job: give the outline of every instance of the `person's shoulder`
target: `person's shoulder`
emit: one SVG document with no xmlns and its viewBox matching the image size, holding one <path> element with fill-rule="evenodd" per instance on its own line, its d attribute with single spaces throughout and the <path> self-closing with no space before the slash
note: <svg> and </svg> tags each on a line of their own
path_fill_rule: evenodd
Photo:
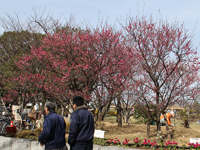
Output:
<svg viewBox="0 0 200 150">
<path fill-rule="evenodd" d="M 87 113 L 91 113 L 87 108 L 83 108 L 79 110 L 79 113 L 85 113 L 83 114 Z"/>
<path fill-rule="evenodd" d="M 71 115 L 71 117 L 77 115 L 78 113 L 78 111 L 73 111 Z"/>
<path fill-rule="evenodd" d="M 91 112 L 87 109 L 82 109 L 81 113 L 85 115 L 90 116 L 90 115 L 93 116 Z"/>
<path fill-rule="evenodd" d="M 56 113 L 52 113 L 50 117 L 51 117 L 51 119 L 59 118 L 57 119 L 61 120 L 64 120 L 64 117 L 62 115 L 58 114 L 55 112 Z"/>
<path fill-rule="evenodd" d="M 87 109 L 83 108 L 75 110 L 72 114 L 72 116 L 77 116 L 87 114 Z"/>
<path fill-rule="evenodd" d="M 63 118 L 64 119 L 62 115 L 55 113 L 55 116 L 61 118 Z"/>
<path fill-rule="evenodd" d="M 60 115 L 55 112 L 50 112 L 47 116 L 47 117 L 52 118 L 60 116 Z"/>
</svg>

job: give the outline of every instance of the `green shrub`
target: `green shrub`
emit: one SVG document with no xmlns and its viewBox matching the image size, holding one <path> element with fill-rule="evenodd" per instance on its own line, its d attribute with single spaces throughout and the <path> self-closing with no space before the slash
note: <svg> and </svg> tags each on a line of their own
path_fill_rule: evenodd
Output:
<svg viewBox="0 0 200 150">
<path fill-rule="evenodd" d="M 23 130 L 19 132 L 17 132 L 16 137 L 19 138 L 23 138 L 27 139 L 38 140 L 38 136 L 39 136 L 37 132 L 29 130 Z"/>
<path fill-rule="evenodd" d="M 70 126 L 70 122 L 66 122 L 66 131 L 69 132 Z"/>
<path fill-rule="evenodd" d="M 149 112 L 147 110 L 145 105 L 138 105 L 134 107 L 134 113 L 133 117 L 137 120 L 137 123 L 142 123 L 146 124 L 148 120 L 148 114 Z M 155 120 L 156 118 L 156 113 L 152 112 L 154 113 L 151 113 L 152 118 Z M 152 110 L 156 108 L 155 107 L 153 104 L 152 106 L 150 106 Z M 151 121 L 153 121 L 152 119 Z"/>
<path fill-rule="evenodd" d="M 189 128 L 189 126 L 194 119 L 195 117 L 194 113 L 195 114 L 193 110 L 189 109 L 184 108 L 186 109 L 182 110 L 181 109 L 178 113 L 180 116 L 181 122 L 182 120 L 182 124 L 185 128 Z"/>
<path fill-rule="evenodd" d="M 108 114 L 112 116 L 117 116 L 117 111 L 114 109 L 112 110 L 107 111 L 107 115 Z"/>
<path fill-rule="evenodd" d="M 66 123 L 66 127 L 65 131 L 68 132 L 69 132 L 70 128 L 70 122 L 68 122 L 68 118 L 66 117 L 64 117 L 65 123 Z"/>
<path fill-rule="evenodd" d="M 94 138 L 93 140 L 93 144 L 98 145 L 104 146 L 108 146 L 109 144 L 108 145 L 107 140 L 99 138 Z"/>
</svg>

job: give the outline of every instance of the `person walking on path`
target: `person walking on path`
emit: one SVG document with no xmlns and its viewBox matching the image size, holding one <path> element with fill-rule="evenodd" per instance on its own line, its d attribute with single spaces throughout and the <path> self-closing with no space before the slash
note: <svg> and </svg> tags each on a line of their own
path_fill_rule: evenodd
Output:
<svg viewBox="0 0 200 150">
<path fill-rule="evenodd" d="M 93 144 L 94 126 L 94 120 L 93 116 L 90 111 L 88 111 L 84 105 L 84 100 L 81 96 L 77 96 L 73 98 L 73 107 L 74 111 L 71 116 L 70 133 L 69 131 L 68 141 L 71 150 L 93 150 Z"/>
<path fill-rule="evenodd" d="M 63 117 L 55 112 L 55 103 L 48 101 L 47 101 L 45 105 L 45 110 L 46 116 L 44 120 L 42 133 L 39 136 L 38 142 L 39 141 L 41 146 L 43 146 L 45 143 L 45 150 L 66 150 L 68 149 L 66 146 L 65 132 L 66 124 Z"/>
</svg>

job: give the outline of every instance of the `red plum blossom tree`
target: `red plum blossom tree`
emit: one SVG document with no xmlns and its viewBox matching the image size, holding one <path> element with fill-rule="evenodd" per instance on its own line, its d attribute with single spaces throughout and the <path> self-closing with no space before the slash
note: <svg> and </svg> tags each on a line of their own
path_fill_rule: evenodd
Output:
<svg viewBox="0 0 200 150">
<path fill-rule="evenodd" d="M 150 108 L 147 106 L 154 103 L 156 107 L 153 111 L 157 114 L 156 120 L 158 133 L 160 130 L 160 114 L 165 112 L 168 105 L 175 102 L 179 100 L 183 91 L 194 85 L 197 80 L 198 82 L 199 61 L 196 49 L 193 48 L 191 39 L 187 32 L 184 31 L 183 25 L 179 26 L 178 24 L 171 25 L 167 22 L 165 22 L 160 19 L 159 22 L 154 22 L 152 18 L 148 19 L 144 17 L 140 18 L 130 18 L 127 26 L 126 27 L 128 43 L 132 52 L 133 57 L 137 57 L 138 61 L 138 76 L 134 76 L 133 79 L 138 86 L 137 93 L 140 93 L 140 99 L 147 105 L 146 109 Z"/>
</svg>

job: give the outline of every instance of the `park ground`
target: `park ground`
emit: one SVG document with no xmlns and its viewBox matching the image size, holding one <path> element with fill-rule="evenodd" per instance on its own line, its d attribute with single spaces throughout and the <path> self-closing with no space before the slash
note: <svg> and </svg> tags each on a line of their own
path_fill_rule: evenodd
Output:
<svg viewBox="0 0 200 150">
<path fill-rule="evenodd" d="M 144 141 L 145 137 L 147 140 L 146 132 L 147 134 L 147 125 L 145 124 L 139 124 L 136 122 L 138 121 L 133 118 L 130 119 L 130 125 L 123 123 L 122 127 L 118 127 L 117 123 L 116 122 L 116 117 L 112 116 L 106 116 L 104 120 L 100 124 L 99 122 L 98 128 L 104 130 L 105 132 L 105 139 L 114 138 L 112 139 L 117 138 L 122 142 L 123 142 L 125 138 L 130 139 L 129 143 L 133 143 L 133 139 L 137 138 L 143 141 Z M 175 125 L 174 127 L 170 127 L 170 133 L 172 137 L 172 141 L 178 142 L 178 146 L 182 147 L 183 145 L 188 146 L 188 143 L 190 143 L 190 138 L 200 138 L 200 124 L 195 122 L 190 123 L 190 128 L 184 128 L 182 124 L 181 126 L 181 121 L 172 118 L 171 121 L 176 124 Z M 152 141 L 156 140 L 157 132 L 156 125 L 151 125 L 150 130 L 150 136 L 148 139 Z M 163 126 L 161 128 L 162 136 L 164 140 L 164 143 L 170 140 L 167 136 L 166 128 L 167 127 Z"/>
</svg>

